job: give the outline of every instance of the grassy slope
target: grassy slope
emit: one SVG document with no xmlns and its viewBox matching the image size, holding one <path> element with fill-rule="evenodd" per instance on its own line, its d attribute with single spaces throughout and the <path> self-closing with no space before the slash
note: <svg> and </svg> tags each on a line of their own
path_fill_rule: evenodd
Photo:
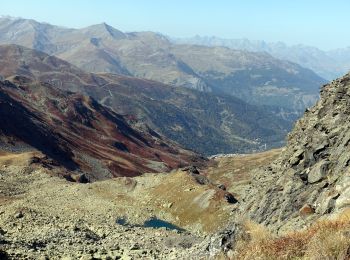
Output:
<svg viewBox="0 0 350 260">
<path fill-rule="evenodd" d="M 237 243 L 236 251 L 230 254 L 230 259 L 262 259 L 266 260 L 283 259 L 312 259 L 316 260 L 321 259 L 350 259 L 350 209 L 348 209 L 331 219 L 320 220 L 314 223 L 308 228 L 300 231 L 283 234 L 279 236 L 275 236 L 271 234 L 262 226 L 249 222 L 245 223 L 246 232 Z"/>
<path fill-rule="evenodd" d="M 266 165 L 274 160 L 280 153 L 282 149 L 275 149 L 264 152 L 242 155 L 230 157 L 215 158 L 216 164 L 208 168 L 207 175 L 209 179 L 215 183 L 220 183 L 225 185 L 228 191 L 234 193 L 238 200 L 241 193 L 245 186 L 249 184 L 251 178 L 249 172 L 254 169 Z"/>
</svg>

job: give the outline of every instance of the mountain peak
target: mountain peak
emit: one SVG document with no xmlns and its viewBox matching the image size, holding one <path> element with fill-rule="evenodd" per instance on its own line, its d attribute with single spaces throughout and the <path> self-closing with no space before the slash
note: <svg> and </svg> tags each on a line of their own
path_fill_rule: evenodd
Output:
<svg viewBox="0 0 350 260">
<path fill-rule="evenodd" d="M 118 30 L 104 22 L 99 24 L 98 24 L 87 27 L 84 30 L 83 28 L 84 33 L 90 36 L 91 37 L 112 37 L 115 39 L 121 39 L 126 38 L 126 36 L 123 32 Z"/>
</svg>

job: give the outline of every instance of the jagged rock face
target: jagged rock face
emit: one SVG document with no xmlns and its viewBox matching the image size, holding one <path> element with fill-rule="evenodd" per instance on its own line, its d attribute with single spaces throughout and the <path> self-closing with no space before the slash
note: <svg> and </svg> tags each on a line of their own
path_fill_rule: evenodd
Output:
<svg viewBox="0 0 350 260">
<path fill-rule="evenodd" d="M 291 228 L 301 227 L 315 219 L 327 214 L 339 211 L 350 206 L 350 154 L 349 150 L 350 140 L 350 75 L 349 74 L 323 87 L 321 91 L 321 98 L 315 106 L 305 112 L 304 117 L 297 122 L 294 129 L 289 135 L 288 144 L 277 160 L 271 165 L 262 170 L 256 170 L 253 182 L 246 194 L 243 211 L 249 211 L 249 215 L 255 220 L 278 230 L 285 230 Z M 307 217 L 303 213 L 308 207 Z"/>
</svg>

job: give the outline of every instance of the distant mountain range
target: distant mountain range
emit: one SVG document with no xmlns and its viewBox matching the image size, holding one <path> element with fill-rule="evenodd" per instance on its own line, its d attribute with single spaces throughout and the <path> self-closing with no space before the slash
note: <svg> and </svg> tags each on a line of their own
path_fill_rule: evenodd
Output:
<svg viewBox="0 0 350 260">
<path fill-rule="evenodd" d="M 318 92 L 320 85 L 327 82 L 310 70 L 291 62 L 277 59 L 266 53 L 258 53 L 239 50 L 234 50 L 224 47 L 208 47 L 192 45 L 179 45 L 171 43 L 167 38 L 157 33 L 149 32 L 124 33 L 106 24 L 100 24 L 81 29 L 69 29 L 25 19 L 3 18 L 0 21 L 0 44 L 17 44 L 45 52 L 68 61 L 86 71 L 114 73 L 141 78 L 155 80 L 166 84 L 196 89 L 203 91 L 236 96 L 251 104 L 272 106 L 299 115 L 308 107 L 315 103 L 318 98 Z"/>
<path fill-rule="evenodd" d="M 324 51 L 312 46 L 301 45 L 303 44 L 289 46 L 282 42 L 269 43 L 264 41 L 243 39 L 225 39 L 213 36 L 211 37 L 206 37 L 197 36 L 190 38 L 169 38 L 173 43 L 182 44 L 192 44 L 206 46 L 222 46 L 238 50 L 244 50 L 254 52 L 265 52 L 279 59 L 286 60 L 297 63 L 304 67 L 312 70 L 322 77 L 328 80 L 332 80 L 346 73 L 350 70 L 350 47 L 328 51 Z"/>
<path fill-rule="evenodd" d="M 156 131 L 188 148 L 207 155 L 224 152 L 241 152 L 261 149 L 265 143 L 270 147 L 282 145 L 287 132 L 291 127 L 291 121 L 283 119 L 269 108 L 251 105 L 239 99 L 232 96 L 201 92 L 193 89 L 169 86 L 158 82 L 105 73 L 95 74 L 85 72 L 74 66 L 53 56 L 17 45 L 0 45 L 0 73 L 5 79 L 18 75 L 23 76 L 37 82 L 45 82 L 57 88 L 72 92 L 78 92 L 91 96 L 104 105 L 109 107 L 128 118 L 130 124 L 142 132 L 150 133 L 157 136 Z"/>
</svg>

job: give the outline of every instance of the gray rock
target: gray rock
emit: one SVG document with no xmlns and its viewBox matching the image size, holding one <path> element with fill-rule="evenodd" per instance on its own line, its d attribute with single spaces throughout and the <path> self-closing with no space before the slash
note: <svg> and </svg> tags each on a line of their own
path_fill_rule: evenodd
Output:
<svg viewBox="0 0 350 260">
<path fill-rule="evenodd" d="M 183 167 L 183 171 L 186 171 L 191 174 L 200 174 L 196 166 L 189 166 L 184 168 Z"/>
<path fill-rule="evenodd" d="M 337 200 L 341 194 L 334 190 L 327 190 L 321 194 L 320 197 L 317 201 L 318 206 L 316 212 L 322 215 L 331 213 L 335 208 Z"/>
<path fill-rule="evenodd" d="M 303 155 L 304 151 L 300 149 L 301 150 L 297 150 L 292 156 L 289 161 L 291 165 L 295 165 L 298 164 L 303 157 Z"/>
<path fill-rule="evenodd" d="M 308 183 L 310 183 L 312 184 L 320 181 L 324 179 L 326 176 L 328 172 L 328 168 L 330 163 L 329 161 L 321 161 L 314 165 L 314 166 L 311 170 L 308 175 Z"/>
<path fill-rule="evenodd" d="M 194 178 L 197 183 L 201 185 L 207 185 L 211 183 L 209 179 L 205 176 L 204 175 L 196 174 L 191 173 L 190 175 Z"/>
<path fill-rule="evenodd" d="M 288 136 L 288 143 L 277 160 L 268 167 L 254 171 L 252 180 L 240 202 L 239 213 L 248 214 L 255 221 L 266 225 L 276 232 L 289 231 L 293 229 L 302 228 L 326 214 L 337 212 L 350 205 L 350 177 L 348 171 L 350 164 L 350 154 L 349 150 L 350 136 L 350 74 L 347 75 L 324 86 L 321 91 L 321 98 L 314 107 L 310 108 L 296 124 L 293 130 Z M 314 208 L 316 214 L 311 214 Z"/>
<path fill-rule="evenodd" d="M 211 236 L 207 246 L 207 251 L 209 251 L 209 255 L 213 257 L 214 256 L 215 256 L 220 252 L 225 252 L 225 253 L 234 248 L 236 240 L 239 234 L 240 229 L 239 229 L 238 225 L 234 224 L 231 227 L 231 229 L 222 231 Z"/>
<path fill-rule="evenodd" d="M 24 216 L 24 214 L 20 211 L 18 212 L 13 216 L 18 219 L 25 217 Z"/>
<path fill-rule="evenodd" d="M 140 246 L 136 243 L 135 243 L 130 246 L 130 250 L 139 250 L 140 248 Z"/>
</svg>

